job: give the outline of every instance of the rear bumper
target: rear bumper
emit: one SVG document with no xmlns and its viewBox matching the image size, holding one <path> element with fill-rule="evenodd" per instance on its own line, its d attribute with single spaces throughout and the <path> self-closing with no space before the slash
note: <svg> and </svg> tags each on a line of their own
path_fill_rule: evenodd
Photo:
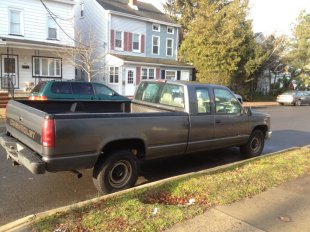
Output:
<svg viewBox="0 0 310 232">
<path fill-rule="evenodd" d="M 41 157 L 36 154 L 36 153 L 32 151 L 23 144 L 19 142 L 15 139 L 9 136 L 8 137 L 5 133 L 0 135 L 0 143 L 2 146 L 6 151 L 7 155 L 7 159 L 11 159 L 15 162 L 26 167 L 28 170 L 34 174 L 44 174 L 46 169 L 46 165 L 44 161 L 42 161 Z"/>
<path fill-rule="evenodd" d="M 77 154 L 69 154 L 65 156 L 49 157 L 42 157 L 14 138 L 6 135 L 5 133 L 0 134 L 0 144 L 6 151 L 8 160 L 10 159 L 14 162 L 24 166 L 31 172 L 34 174 L 43 174 L 47 171 L 50 172 L 67 171 L 84 169 L 93 168 L 98 158 L 98 154 L 94 153 L 84 153 L 76 155 Z"/>
</svg>

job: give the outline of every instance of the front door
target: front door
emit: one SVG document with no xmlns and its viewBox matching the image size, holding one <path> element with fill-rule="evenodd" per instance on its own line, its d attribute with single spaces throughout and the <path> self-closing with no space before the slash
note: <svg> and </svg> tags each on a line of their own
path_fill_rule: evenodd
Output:
<svg viewBox="0 0 310 232">
<path fill-rule="evenodd" d="M 4 89 L 14 88 L 18 88 L 18 59 L 16 55 L 2 55 L 1 60 L 2 60 L 1 65 L 2 63 L 1 84 L 1 88 Z"/>
<path fill-rule="evenodd" d="M 249 135 L 248 124 L 248 116 L 243 113 L 242 108 L 238 100 L 229 90 L 218 87 L 214 87 L 215 107 L 215 137 L 218 142 L 223 144 L 224 140 L 228 147 L 229 146 L 237 144 L 242 142 L 246 142 Z"/>
<path fill-rule="evenodd" d="M 133 96 L 135 92 L 136 80 L 136 74 L 135 69 L 131 68 L 130 68 L 126 70 L 126 74 L 125 87 L 125 95 L 128 96 Z"/>
</svg>

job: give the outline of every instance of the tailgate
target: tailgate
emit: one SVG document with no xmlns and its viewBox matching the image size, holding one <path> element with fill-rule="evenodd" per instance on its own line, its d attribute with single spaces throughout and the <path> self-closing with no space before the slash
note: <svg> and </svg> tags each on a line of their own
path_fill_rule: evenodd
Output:
<svg viewBox="0 0 310 232">
<path fill-rule="evenodd" d="M 44 118 L 46 113 L 29 106 L 21 103 L 17 101 L 11 100 L 8 104 L 6 110 L 6 127 L 8 132 L 14 137 L 18 140 L 23 143 L 36 152 L 42 154 L 41 136 Z"/>
</svg>

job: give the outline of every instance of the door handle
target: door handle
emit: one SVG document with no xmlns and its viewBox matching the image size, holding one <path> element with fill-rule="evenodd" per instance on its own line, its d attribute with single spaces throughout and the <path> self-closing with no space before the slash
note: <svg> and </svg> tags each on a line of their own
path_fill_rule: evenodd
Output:
<svg viewBox="0 0 310 232">
<path fill-rule="evenodd" d="M 218 124 L 222 123 L 222 121 L 220 120 L 215 120 L 215 123 Z"/>
</svg>

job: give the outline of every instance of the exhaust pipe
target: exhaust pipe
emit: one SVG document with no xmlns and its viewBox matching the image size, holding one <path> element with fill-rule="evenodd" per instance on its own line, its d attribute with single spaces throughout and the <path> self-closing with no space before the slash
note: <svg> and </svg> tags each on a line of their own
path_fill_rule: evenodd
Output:
<svg viewBox="0 0 310 232">
<path fill-rule="evenodd" d="M 71 170 L 70 172 L 78 178 L 78 179 L 82 178 L 83 174 L 80 172 L 76 170 Z"/>
</svg>

